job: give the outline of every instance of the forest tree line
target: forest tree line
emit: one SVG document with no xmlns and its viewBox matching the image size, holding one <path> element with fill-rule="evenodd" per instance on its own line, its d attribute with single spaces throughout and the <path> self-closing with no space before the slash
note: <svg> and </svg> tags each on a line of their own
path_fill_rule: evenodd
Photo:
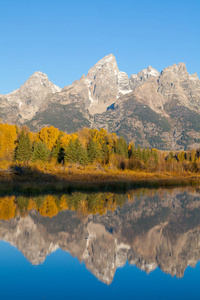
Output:
<svg viewBox="0 0 200 300">
<path fill-rule="evenodd" d="M 69 165 L 67 164 L 90 165 L 98 163 L 104 166 L 109 166 L 110 168 L 134 170 L 161 171 L 180 172 L 185 171 L 200 172 L 200 150 L 194 150 L 175 152 L 166 152 L 155 149 L 136 147 L 133 142 L 127 143 L 123 137 L 117 137 L 115 133 L 108 133 L 103 127 L 101 130 L 85 128 L 76 133 L 71 134 L 67 134 L 53 127 L 44 127 L 37 133 L 30 132 L 29 128 L 25 126 L 21 128 L 17 126 L 5 124 L 0 124 L 0 164 L 7 162 L 19 164 L 28 164 L 33 163 L 38 164 L 52 162 L 56 164 Z"/>
</svg>

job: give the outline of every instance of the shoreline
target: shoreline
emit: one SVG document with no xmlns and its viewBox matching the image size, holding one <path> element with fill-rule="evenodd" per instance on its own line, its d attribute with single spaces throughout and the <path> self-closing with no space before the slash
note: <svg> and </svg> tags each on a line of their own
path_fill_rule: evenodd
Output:
<svg viewBox="0 0 200 300">
<path fill-rule="evenodd" d="M 62 192 L 69 193 L 77 191 L 90 192 L 114 192 L 119 193 L 126 192 L 132 189 L 143 188 L 147 188 L 151 189 L 156 188 L 169 188 L 189 186 L 196 186 L 200 185 L 200 177 L 196 174 L 184 174 L 178 175 L 157 173 L 131 172 L 116 172 L 109 173 L 97 172 L 79 172 L 64 174 L 39 173 L 21 174 L 15 174 L 12 176 L 6 176 L 2 177 L 0 172 L 0 195 L 15 193 L 30 195 L 50 192 L 57 193 Z"/>
</svg>

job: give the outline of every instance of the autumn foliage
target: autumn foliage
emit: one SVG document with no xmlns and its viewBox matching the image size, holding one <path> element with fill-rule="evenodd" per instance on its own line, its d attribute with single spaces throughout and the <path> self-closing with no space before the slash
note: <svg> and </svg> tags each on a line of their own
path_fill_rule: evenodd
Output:
<svg viewBox="0 0 200 300">
<path fill-rule="evenodd" d="M 98 164 L 108 170 L 136 170 L 152 172 L 168 172 L 179 173 L 187 171 L 192 172 L 199 172 L 200 168 L 200 151 L 196 150 L 173 152 L 163 152 L 156 149 L 142 148 L 138 145 L 136 148 L 133 142 L 127 144 L 126 140 L 122 137 L 117 137 L 115 133 L 108 133 L 103 127 L 101 130 L 85 128 L 76 133 L 70 134 L 60 131 L 52 126 L 43 128 L 37 133 L 32 133 L 25 125 L 21 128 L 12 125 L 4 124 L 0 124 L 0 168 L 8 168 L 9 164 L 25 164 L 27 165 L 34 164 L 38 166 L 45 164 L 64 165 L 76 165 L 89 166 Z"/>
</svg>

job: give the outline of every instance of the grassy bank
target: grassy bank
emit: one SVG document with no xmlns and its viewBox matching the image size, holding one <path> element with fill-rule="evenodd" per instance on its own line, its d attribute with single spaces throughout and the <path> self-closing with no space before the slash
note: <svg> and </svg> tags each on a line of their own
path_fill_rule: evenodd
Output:
<svg viewBox="0 0 200 300">
<path fill-rule="evenodd" d="M 0 170 L 0 194 L 19 193 L 30 195 L 34 194 L 50 192 L 66 192 L 68 193 L 74 191 L 99 191 L 122 192 L 130 190 L 130 189 L 147 187 L 145 188 L 173 187 L 193 185 L 192 186 L 200 184 L 200 174 L 186 172 L 181 174 L 156 172 L 152 173 L 148 172 L 126 170 L 126 171 L 104 169 L 96 167 L 80 168 L 75 166 L 59 167 L 44 165 L 39 168 L 35 166 L 21 167 L 16 169 L 14 167 L 7 170 Z"/>
</svg>

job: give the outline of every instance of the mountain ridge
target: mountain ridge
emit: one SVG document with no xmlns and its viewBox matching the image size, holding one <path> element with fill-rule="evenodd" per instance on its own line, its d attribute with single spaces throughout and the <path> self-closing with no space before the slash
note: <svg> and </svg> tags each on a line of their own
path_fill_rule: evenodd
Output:
<svg viewBox="0 0 200 300">
<path fill-rule="evenodd" d="M 132 74 L 129 79 L 127 74 L 119 70 L 114 54 L 109 54 L 96 63 L 89 71 L 78 80 L 74 81 L 71 85 L 60 88 L 49 81 L 47 75 L 41 72 L 36 72 L 18 89 L 7 95 L 0 95 L 1 119 L 5 122 L 21 125 L 25 124 L 35 131 L 39 130 L 44 126 L 52 125 L 68 133 L 79 130 L 83 127 L 88 127 L 100 129 L 102 127 L 122 135 L 129 141 L 133 140 L 136 144 L 140 144 L 145 147 L 156 147 L 160 149 L 170 149 L 179 150 L 195 146 L 200 148 L 200 81 L 196 73 L 189 75 L 184 63 L 175 64 L 164 69 L 160 72 L 150 66 L 136 74 Z"/>
</svg>

